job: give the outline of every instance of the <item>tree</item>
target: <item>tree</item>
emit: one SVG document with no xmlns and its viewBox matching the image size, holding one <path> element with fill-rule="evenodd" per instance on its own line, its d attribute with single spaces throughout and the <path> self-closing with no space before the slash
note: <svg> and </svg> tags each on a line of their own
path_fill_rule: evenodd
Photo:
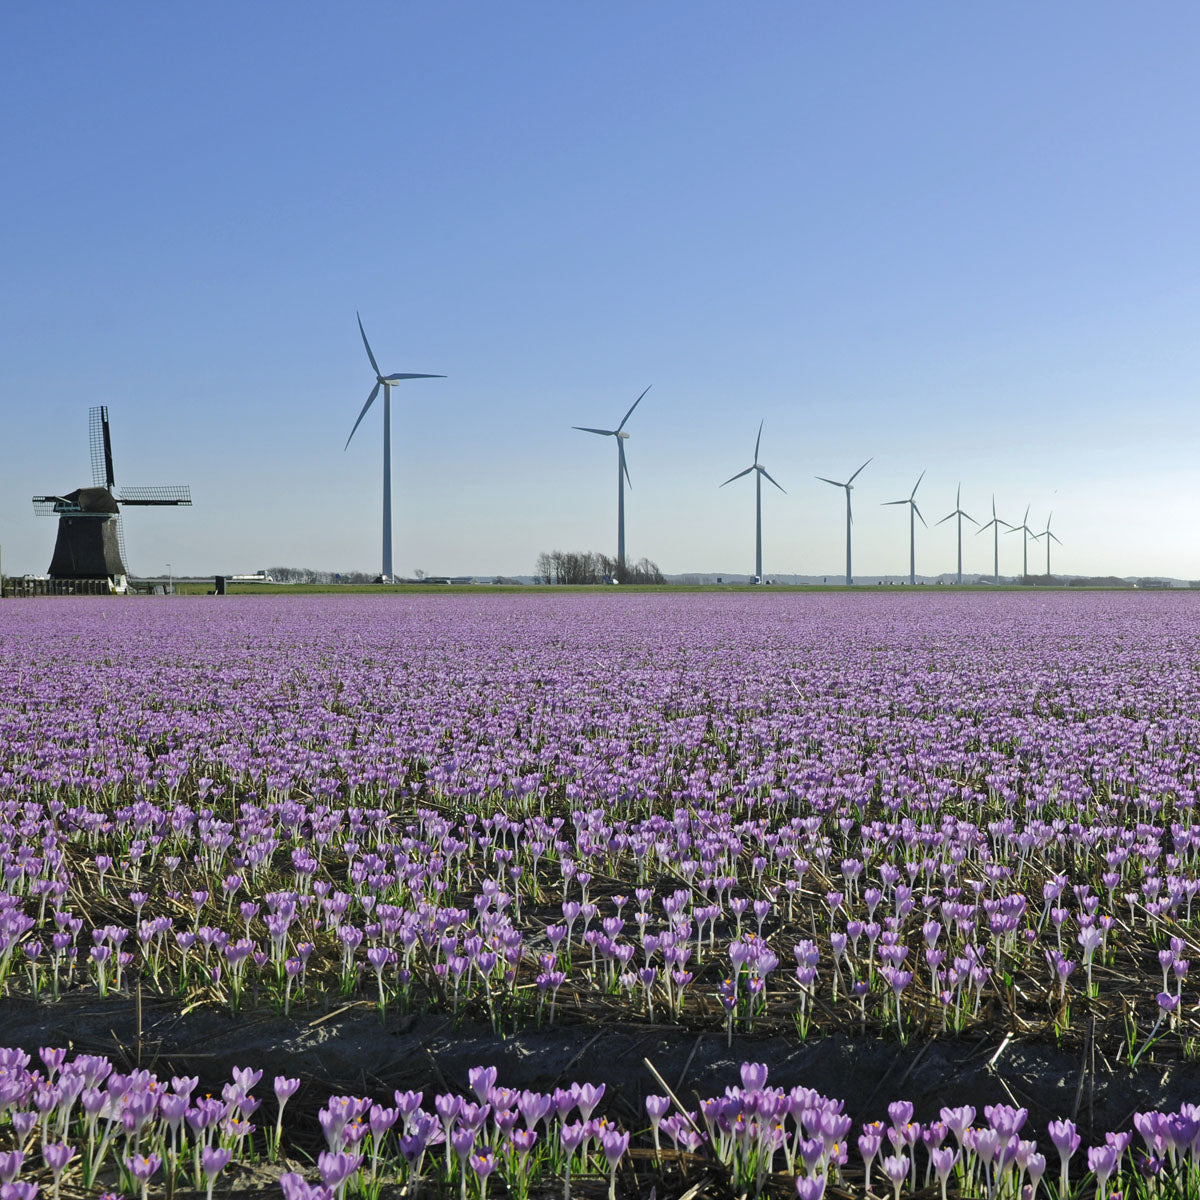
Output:
<svg viewBox="0 0 1200 1200">
<path fill-rule="evenodd" d="M 620 583 L 662 584 L 666 581 L 657 565 L 644 557 L 633 564 L 627 564 L 623 571 L 619 571 L 617 561 L 601 553 L 589 552 L 567 552 L 555 550 L 538 554 L 535 570 L 535 578 L 537 582 L 549 585 L 592 585 L 604 583 L 615 579 Z"/>
</svg>

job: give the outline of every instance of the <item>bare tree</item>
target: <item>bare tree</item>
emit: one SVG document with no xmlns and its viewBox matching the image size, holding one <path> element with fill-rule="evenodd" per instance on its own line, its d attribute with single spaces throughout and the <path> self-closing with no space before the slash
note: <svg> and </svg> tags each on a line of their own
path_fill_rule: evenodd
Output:
<svg viewBox="0 0 1200 1200">
<path fill-rule="evenodd" d="M 666 581 L 657 565 L 644 557 L 632 565 L 628 564 L 622 570 L 616 560 L 601 553 L 589 552 L 566 552 L 558 550 L 539 554 L 535 571 L 536 581 L 547 584 L 570 585 L 595 585 L 615 580 L 620 583 L 662 584 Z"/>
</svg>

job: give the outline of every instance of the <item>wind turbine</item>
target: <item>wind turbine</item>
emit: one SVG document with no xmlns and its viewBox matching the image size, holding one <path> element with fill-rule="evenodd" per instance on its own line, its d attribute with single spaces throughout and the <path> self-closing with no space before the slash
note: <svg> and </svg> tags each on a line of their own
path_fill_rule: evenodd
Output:
<svg viewBox="0 0 1200 1200">
<path fill-rule="evenodd" d="M 1028 526 L 1027 522 L 1029 513 L 1030 506 L 1027 505 L 1021 526 L 1011 527 L 1008 532 L 1011 533 L 1021 532 L 1023 536 L 1023 579 L 1028 577 L 1028 540 L 1029 536 L 1037 536 Z"/>
<path fill-rule="evenodd" d="M 624 581 L 625 573 L 624 485 L 629 478 L 624 449 L 624 441 L 631 435 L 624 431 L 624 426 L 644 396 L 651 389 L 649 385 L 629 409 L 615 430 L 575 426 L 574 429 L 602 436 L 612 436 L 616 439 L 618 448 L 618 533 L 617 566 L 618 580 Z"/>
<path fill-rule="evenodd" d="M 391 505 L 391 387 L 396 383 L 404 380 L 427 378 L 446 378 L 442 375 L 403 373 L 382 376 L 365 334 L 360 316 L 356 313 L 361 336 L 372 368 L 376 376 L 376 381 L 348 437 L 344 450 L 348 447 L 359 425 L 375 400 L 382 386 L 384 393 L 383 510 L 382 555 L 382 576 L 385 582 L 391 582 L 393 577 Z"/>
<path fill-rule="evenodd" d="M 1050 562 L 1051 540 L 1057 542 L 1061 545 L 1061 540 L 1056 535 L 1051 532 L 1050 528 L 1053 512 L 1051 511 L 1047 519 L 1047 523 L 1045 529 L 1040 533 L 1034 533 L 1035 539 L 1042 538 L 1046 538 L 1046 573 L 1048 580 L 1051 574 Z"/>
<path fill-rule="evenodd" d="M 841 482 L 823 477 L 815 477 L 833 486 L 845 488 L 846 497 L 846 586 L 852 586 L 852 565 L 851 542 L 852 513 L 851 506 L 851 494 L 853 481 L 874 458 L 868 458 L 854 473 L 847 481 Z"/>
<path fill-rule="evenodd" d="M 1011 525 L 997 517 L 995 507 L 994 494 L 992 500 L 992 520 L 982 526 L 977 531 L 977 535 L 992 527 L 994 531 L 994 584 L 999 586 L 998 551 L 998 537 L 1000 525 L 1005 525 L 1011 530 Z"/>
<path fill-rule="evenodd" d="M 756 539 L 755 562 L 755 583 L 761 583 L 763 578 L 762 557 L 761 487 L 761 481 L 764 476 L 782 492 L 787 493 L 758 461 L 763 423 L 761 420 L 755 445 L 754 458 L 752 465 L 731 477 L 719 486 L 723 487 L 735 480 L 753 472 L 755 473 L 756 498 Z"/>
<path fill-rule="evenodd" d="M 884 506 L 899 505 L 908 505 L 910 509 L 910 585 L 915 586 L 915 519 L 919 517 L 924 525 L 928 527 L 915 502 L 915 494 L 926 471 L 922 471 L 908 498 L 883 503 Z"/>
<path fill-rule="evenodd" d="M 958 579 L 959 587 L 962 587 L 962 518 L 966 517 L 973 525 L 979 523 L 970 513 L 962 511 L 962 485 L 959 483 L 959 491 L 954 493 L 954 511 L 946 514 L 938 524 L 943 524 L 950 520 L 950 517 L 959 517 L 959 575 Z"/>
</svg>

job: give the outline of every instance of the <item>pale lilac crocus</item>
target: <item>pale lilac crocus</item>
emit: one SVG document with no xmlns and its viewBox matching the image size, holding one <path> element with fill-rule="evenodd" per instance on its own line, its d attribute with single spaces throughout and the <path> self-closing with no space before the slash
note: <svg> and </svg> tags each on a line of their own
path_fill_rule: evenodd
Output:
<svg viewBox="0 0 1200 1200">
<path fill-rule="evenodd" d="M 609 1168 L 609 1200 L 615 1200 L 615 1185 L 617 1168 L 622 1157 L 628 1148 L 630 1137 L 629 1133 L 610 1127 L 601 1132 L 601 1147 Z"/>
<path fill-rule="evenodd" d="M 1062 1119 L 1049 1122 L 1047 1129 L 1050 1138 L 1060 1156 L 1060 1172 L 1059 1195 L 1065 1198 L 1068 1194 L 1069 1174 L 1069 1166 L 1071 1158 L 1080 1145 L 1081 1139 L 1073 1121 Z"/>
<path fill-rule="evenodd" d="M 217 1147 L 209 1146 L 202 1149 L 200 1161 L 201 1168 L 206 1180 L 206 1192 L 207 1200 L 212 1200 L 212 1196 L 215 1180 L 220 1173 L 228 1164 L 232 1155 L 232 1150 L 227 1147 Z"/>
<path fill-rule="evenodd" d="M 957 1162 L 960 1152 L 952 1147 L 942 1147 L 929 1151 L 930 1162 L 936 1175 L 939 1184 L 942 1200 L 946 1200 L 947 1182 Z"/>
<path fill-rule="evenodd" d="M 1096 1176 L 1096 1193 L 1098 1200 L 1107 1200 L 1106 1190 L 1108 1183 L 1118 1164 L 1120 1157 L 1120 1150 L 1116 1146 L 1105 1144 L 1105 1145 L 1090 1147 L 1087 1154 L 1088 1167 Z"/>
<path fill-rule="evenodd" d="M 893 1186 L 895 1200 L 899 1200 L 900 1192 L 903 1185 L 908 1176 L 910 1167 L 910 1159 L 908 1155 L 898 1154 L 884 1157 L 881 1163 L 882 1170 Z"/>
<path fill-rule="evenodd" d="M 283 1112 L 287 1102 L 299 1088 L 300 1082 L 299 1078 L 289 1078 L 281 1075 L 274 1078 L 273 1088 L 277 1101 L 277 1118 L 269 1157 L 273 1162 L 277 1157 L 282 1134 Z"/>
<path fill-rule="evenodd" d="M 75 1148 L 65 1143 L 48 1143 L 43 1146 L 42 1154 L 47 1167 L 52 1172 L 53 1184 L 52 1196 L 57 1200 L 59 1194 L 62 1174 L 67 1166 L 77 1153 Z"/>
<path fill-rule="evenodd" d="M 655 1095 L 647 1095 L 645 1099 L 645 1106 L 650 1120 L 655 1149 L 655 1160 L 661 1160 L 661 1151 L 659 1131 L 662 1120 L 671 1107 L 671 1101 L 667 1097 Z"/>
<path fill-rule="evenodd" d="M 796 1179 L 796 1189 L 798 1200 L 823 1200 L 827 1177 L 823 1173 L 809 1176 L 801 1176 Z"/>
</svg>

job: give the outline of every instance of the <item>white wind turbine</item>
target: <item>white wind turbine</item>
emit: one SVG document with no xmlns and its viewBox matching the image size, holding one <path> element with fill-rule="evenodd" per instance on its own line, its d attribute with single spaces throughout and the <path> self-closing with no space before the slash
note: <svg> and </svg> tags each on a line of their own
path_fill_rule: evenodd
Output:
<svg viewBox="0 0 1200 1200">
<path fill-rule="evenodd" d="M 899 505 L 908 505 L 910 509 L 910 585 L 915 586 L 915 519 L 920 517 L 923 525 L 928 527 L 915 501 L 915 494 L 926 471 L 922 471 L 908 498 L 883 503 L 884 506 Z"/>
<path fill-rule="evenodd" d="M 393 577 L 392 538 L 391 467 L 391 387 L 398 382 L 411 379 L 446 378 L 441 375 L 402 373 L 383 376 L 367 340 L 360 316 L 356 313 L 363 343 L 371 365 L 376 375 L 376 381 L 357 419 L 344 448 L 348 447 L 358 427 L 377 396 L 381 387 L 384 391 L 383 514 L 382 575 L 386 582 L 391 582 Z"/>
<path fill-rule="evenodd" d="M 1051 557 L 1051 541 L 1057 542 L 1061 545 L 1061 541 L 1056 535 L 1051 532 L 1050 525 L 1053 515 L 1052 510 L 1048 516 L 1045 529 L 1040 533 L 1033 534 L 1035 539 L 1046 538 L 1046 575 L 1048 580 L 1051 573 L 1050 559 Z"/>
<path fill-rule="evenodd" d="M 634 402 L 624 416 L 616 429 L 605 429 L 590 427 L 572 427 L 577 430 L 601 436 L 613 436 L 616 440 L 618 451 L 618 529 L 617 552 L 617 577 L 620 582 L 624 582 L 626 557 L 625 548 L 624 489 L 626 481 L 630 483 L 623 442 L 630 436 L 623 428 L 652 385 L 649 385 Z"/>
<path fill-rule="evenodd" d="M 1021 526 L 1011 526 L 1007 533 L 1022 533 L 1023 549 L 1023 579 L 1028 577 L 1028 537 L 1037 535 L 1028 526 L 1029 505 L 1027 505 Z"/>
<path fill-rule="evenodd" d="M 753 464 L 747 468 L 731 477 L 719 486 L 723 487 L 735 480 L 753 472 L 755 472 L 756 500 L 755 583 L 761 583 L 763 579 L 762 554 L 761 486 L 762 477 L 765 477 L 782 492 L 787 493 L 758 461 L 763 423 L 761 420 L 756 439 Z"/>
<path fill-rule="evenodd" d="M 938 525 L 953 518 L 957 517 L 957 540 L 958 544 L 957 557 L 957 574 L 956 581 L 958 585 L 962 586 L 962 521 L 964 517 L 973 523 L 978 524 L 976 520 L 961 509 L 961 484 L 959 484 L 956 494 L 956 509 L 938 522 Z"/>
<path fill-rule="evenodd" d="M 985 532 L 988 528 L 992 528 L 994 533 L 994 584 L 999 586 L 998 549 L 998 542 L 999 526 L 1004 525 L 1011 530 L 1011 525 L 997 517 L 993 494 L 992 503 L 992 519 L 977 531 L 977 535 Z"/>
<path fill-rule="evenodd" d="M 853 582 L 852 569 L 852 545 L 851 538 L 852 522 L 851 493 L 854 480 L 873 459 L 869 457 L 844 483 L 823 477 L 816 477 L 821 481 L 845 489 L 846 503 L 846 586 L 852 586 Z"/>
</svg>

